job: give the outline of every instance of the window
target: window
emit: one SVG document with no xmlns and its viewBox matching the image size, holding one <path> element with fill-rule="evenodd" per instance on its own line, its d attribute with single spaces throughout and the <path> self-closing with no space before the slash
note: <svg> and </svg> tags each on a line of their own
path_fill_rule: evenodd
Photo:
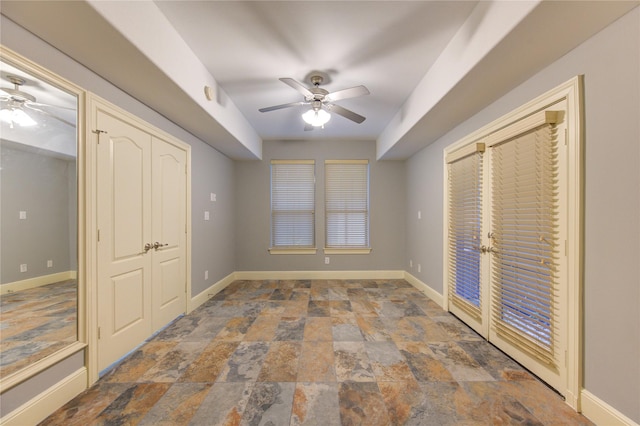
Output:
<svg viewBox="0 0 640 426">
<path fill-rule="evenodd" d="M 311 160 L 271 160 L 271 247 L 269 251 L 273 254 L 298 253 L 315 253 L 315 162 Z"/>
<path fill-rule="evenodd" d="M 325 216 L 326 244 L 325 253 L 339 253 L 347 251 L 353 253 L 370 253 L 369 234 L 369 167 L 368 160 L 326 160 L 325 165 Z"/>
</svg>

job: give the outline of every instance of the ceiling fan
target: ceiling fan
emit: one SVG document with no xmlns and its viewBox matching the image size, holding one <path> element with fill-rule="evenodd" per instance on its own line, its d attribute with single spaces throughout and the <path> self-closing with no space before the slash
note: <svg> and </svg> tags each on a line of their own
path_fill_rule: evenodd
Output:
<svg viewBox="0 0 640 426">
<path fill-rule="evenodd" d="M 306 123 L 305 130 L 313 130 L 314 128 L 323 127 L 329 120 L 331 116 L 328 112 L 333 112 L 354 122 L 360 124 L 366 118 L 350 110 L 335 104 L 334 102 L 344 99 L 367 95 L 370 93 L 368 89 L 362 85 L 349 88 L 333 92 L 330 92 L 318 86 L 329 79 L 328 75 L 319 71 L 315 71 L 310 74 L 308 78 L 313 87 L 309 88 L 291 78 L 280 78 L 279 80 L 301 93 L 304 97 L 304 101 L 294 102 L 259 109 L 260 112 L 267 112 L 296 106 L 307 105 L 311 106 L 311 109 L 301 115 Z"/>
<path fill-rule="evenodd" d="M 38 123 L 25 111 L 30 110 L 57 120 L 67 125 L 76 128 L 75 124 L 46 110 L 45 108 L 51 107 L 69 110 L 76 110 L 72 108 L 36 102 L 35 96 L 19 89 L 25 84 L 26 80 L 20 77 L 13 75 L 7 75 L 5 78 L 14 85 L 13 89 L 4 87 L 0 88 L 3 93 L 0 93 L 0 101 L 2 105 L 0 112 L 0 120 L 8 123 L 12 127 L 14 123 L 23 126 L 32 126 Z"/>
</svg>

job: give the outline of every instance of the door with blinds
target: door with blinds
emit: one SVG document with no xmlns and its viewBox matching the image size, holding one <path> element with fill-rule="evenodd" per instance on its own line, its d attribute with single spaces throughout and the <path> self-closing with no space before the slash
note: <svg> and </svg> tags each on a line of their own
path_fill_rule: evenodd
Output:
<svg viewBox="0 0 640 426">
<path fill-rule="evenodd" d="M 460 318 L 480 334 L 486 335 L 486 303 L 488 299 L 481 287 L 481 278 L 484 260 L 482 256 L 483 206 L 483 164 L 485 147 L 483 143 L 474 143 L 447 156 L 448 168 L 448 217 L 449 233 L 448 256 L 449 260 L 448 271 L 448 298 L 450 311 Z"/>
<path fill-rule="evenodd" d="M 447 263 L 449 310 L 495 345 L 563 394 L 566 390 L 567 371 L 564 358 L 567 344 L 566 276 L 567 272 L 564 249 L 567 225 L 566 195 L 566 157 L 564 141 L 566 126 L 564 119 L 566 107 L 560 103 L 513 123 L 446 155 L 448 180 L 447 195 L 448 238 Z"/>
</svg>

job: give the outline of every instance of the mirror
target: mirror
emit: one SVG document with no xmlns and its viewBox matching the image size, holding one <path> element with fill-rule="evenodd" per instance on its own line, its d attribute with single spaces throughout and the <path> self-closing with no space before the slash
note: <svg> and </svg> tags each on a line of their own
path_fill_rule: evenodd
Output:
<svg viewBox="0 0 640 426">
<path fill-rule="evenodd" d="M 30 366 L 78 341 L 78 265 L 77 140 L 78 96 L 62 89 L 64 83 L 56 84 L 51 76 L 47 80 L 37 67 L 20 66 L 3 58 L 0 62 L 0 303 L 0 372 L 3 381 Z"/>
</svg>

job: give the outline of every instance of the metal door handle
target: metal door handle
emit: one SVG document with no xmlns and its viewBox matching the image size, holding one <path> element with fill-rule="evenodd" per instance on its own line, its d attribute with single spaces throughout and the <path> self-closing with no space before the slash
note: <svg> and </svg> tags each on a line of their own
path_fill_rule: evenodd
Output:
<svg viewBox="0 0 640 426">
<path fill-rule="evenodd" d="M 496 249 L 493 247 L 488 247 L 484 245 L 483 244 L 480 248 L 480 252 L 484 254 L 487 253 L 497 253 L 497 249 Z"/>
<path fill-rule="evenodd" d="M 153 246 L 153 248 L 157 250 L 159 248 L 164 246 L 168 246 L 168 243 L 164 244 L 158 243 L 160 242 L 155 242 Z"/>
<path fill-rule="evenodd" d="M 153 247 L 155 246 L 150 243 L 146 243 L 144 247 L 144 249 L 145 253 L 149 251 L 151 248 L 155 248 Z"/>
</svg>

